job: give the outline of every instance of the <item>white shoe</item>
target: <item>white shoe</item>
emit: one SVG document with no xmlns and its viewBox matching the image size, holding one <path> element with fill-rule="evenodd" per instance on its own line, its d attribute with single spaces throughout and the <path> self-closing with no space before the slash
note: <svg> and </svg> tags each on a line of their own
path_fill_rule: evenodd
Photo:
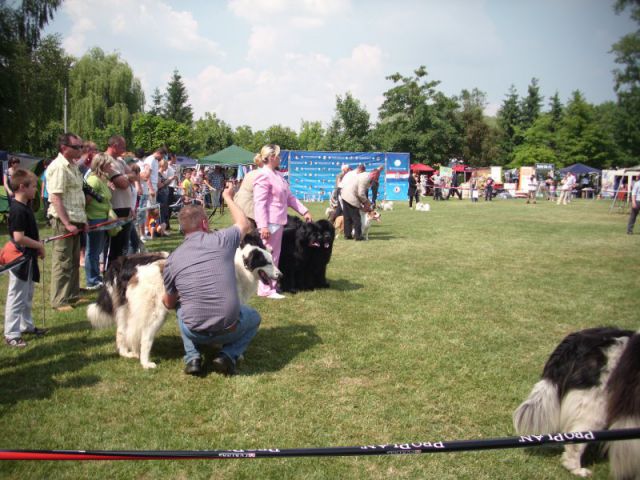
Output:
<svg viewBox="0 0 640 480">
<path fill-rule="evenodd" d="M 100 283 L 91 286 L 87 286 L 85 290 L 90 291 L 94 291 L 99 289 L 102 288 L 103 285 L 104 284 L 100 282 Z"/>
<path fill-rule="evenodd" d="M 285 296 L 276 292 L 273 292 L 273 293 L 267 296 L 266 298 L 273 299 L 277 300 L 286 298 Z"/>
</svg>

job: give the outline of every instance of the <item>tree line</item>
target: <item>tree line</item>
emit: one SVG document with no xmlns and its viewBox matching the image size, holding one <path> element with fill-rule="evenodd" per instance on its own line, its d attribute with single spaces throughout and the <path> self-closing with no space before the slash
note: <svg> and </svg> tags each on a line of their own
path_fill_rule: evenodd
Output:
<svg viewBox="0 0 640 480">
<path fill-rule="evenodd" d="M 363 104 L 349 92 L 337 96 L 333 118 L 326 126 L 319 121 L 302 121 L 298 131 L 277 124 L 256 132 L 248 125 L 233 127 L 210 111 L 195 121 L 186 88 L 177 69 L 163 91 L 156 87 L 152 96 L 149 109 L 145 112 L 145 96 L 132 68 L 115 53 L 109 54 L 95 47 L 78 59 L 65 53 L 59 36 L 40 37 L 41 28 L 51 19 L 62 0 L 33 0 L 7 4 L 7 0 L 0 1 L 0 148 L 45 156 L 54 155 L 56 137 L 63 129 L 66 90 L 68 129 L 103 146 L 112 134 L 123 134 L 129 144 L 149 150 L 165 144 L 173 152 L 198 157 L 213 153 L 234 144 L 256 152 L 265 143 L 276 143 L 286 149 L 344 151 L 386 151 L 409 152 L 413 160 L 433 164 L 444 164 L 454 157 L 474 166 L 500 165 L 513 167 L 538 163 L 553 163 L 560 167 L 580 161 L 598 168 L 638 164 L 640 149 L 640 29 L 624 36 L 611 47 L 618 67 L 613 73 L 613 86 L 618 99 L 593 106 L 578 89 L 564 103 L 557 93 L 547 100 L 540 95 L 539 79 L 532 78 L 525 95 L 519 95 L 514 85 L 508 90 L 495 118 L 484 115 L 487 94 L 475 88 L 450 97 L 439 89 L 440 82 L 429 77 L 426 67 L 422 65 L 409 75 L 395 73 L 386 78 L 393 84 L 386 92 L 375 123 Z M 632 18 L 640 25 L 640 0 L 616 0 L 614 8 L 618 14 L 630 8 Z"/>
</svg>

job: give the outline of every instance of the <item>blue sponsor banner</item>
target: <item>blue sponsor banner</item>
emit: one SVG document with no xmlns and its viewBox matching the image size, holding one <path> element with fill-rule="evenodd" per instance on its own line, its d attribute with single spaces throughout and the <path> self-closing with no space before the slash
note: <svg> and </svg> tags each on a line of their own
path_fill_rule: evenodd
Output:
<svg viewBox="0 0 640 480">
<path fill-rule="evenodd" d="M 287 172 L 291 190 L 296 197 L 304 201 L 324 201 L 328 200 L 335 187 L 336 177 L 340 173 L 342 165 L 347 165 L 353 169 L 360 164 L 364 164 L 367 171 L 371 171 L 380 166 L 384 167 L 380 177 L 380 185 L 377 199 L 398 200 L 407 199 L 407 192 L 409 169 L 409 153 L 359 152 L 330 152 L 308 151 L 292 151 L 282 150 L 281 155 L 281 170 Z"/>
</svg>

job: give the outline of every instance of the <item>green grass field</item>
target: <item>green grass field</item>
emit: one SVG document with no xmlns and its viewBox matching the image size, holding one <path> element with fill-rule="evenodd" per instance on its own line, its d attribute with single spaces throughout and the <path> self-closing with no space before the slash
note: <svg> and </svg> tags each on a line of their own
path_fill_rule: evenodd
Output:
<svg viewBox="0 0 640 480">
<path fill-rule="evenodd" d="M 337 240 L 327 274 L 332 289 L 301 293 L 278 302 L 253 297 L 251 304 L 262 314 L 262 328 L 248 350 L 238 376 L 193 378 L 182 373 L 182 347 L 173 313 L 169 317 L 151 350 L 158 369 L 145 372 L 136 361 L 118 357 L 115 351 L 115 329 L 93 331 L 82 307 L 65 316 L 42 306 L 42 286 L 37 286 L 34 313 L 39 327 L 44 314 L 51 333 L 20 351 L 0 346 L 0 449 L 107 449 L 184 450 L 318 447 L 484 438 L 514 435 L 510 416 L 539 377 L 548 354 L 565 335 L 577 329 L 609 324 L 634 329 L 640 328 L 640 235 L 625 235 L 626 215 L 609 212 L 609 202 L 577 200 L 565 208 L 546 202 L 526 206 L 523 200 L 498 200 L 491 203 L 452 200 L 431 204 L 432 212 L 415 212 L 399 201 L 371 230 L 369 243 Z M 1 478 L 202 478 L 415 479 L 574 478 L 561 467 L 558 448 L 426 455 L 205 461 L 96 462 L 0 462 Z M 609 467 L 605 459 L 589 463 L 596 479 L 608 479 Z M 151 249 L 172 250 L 181 240 L 177 236 L 148 244 Z M 326 204 L 310 205 L 314 218 L 321 218 Z M 0 276 L 0 297 L 5 304 L 7 275 Z M 215 227 L 227 225 L 229 214 L 212 222 Z"/>
</svg>

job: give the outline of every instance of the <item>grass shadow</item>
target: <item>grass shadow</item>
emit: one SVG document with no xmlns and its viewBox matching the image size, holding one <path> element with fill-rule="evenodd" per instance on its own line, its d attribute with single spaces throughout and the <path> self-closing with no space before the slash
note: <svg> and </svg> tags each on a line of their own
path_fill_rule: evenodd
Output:
<svg viewBox="0 0 640 480">
<path fill-rule="evenodd" d="M 345 279 L 328 279 L 330 286 L 327 290 L 349 291 L 353 291 L 363 289 L 364 285 L 360 283 L 356 283 Z"/>
<path fill-rule="evenodd" d="M 172 335 L 166 334 L 155 338 L 151 351 L 151 360 L 159 364 L 164 360 L 182 359 L 185 354 L 183 344 L 179 334 Z"/>
<path fill-rule="evenodd" d="M 321 343 L 322 339 L 317 335 L 315 326 L 309 325 L 291 325 L 264 329 L 260 329 L 249 347 L 249 355 L 250 359 L 245 362 L 240 369 L 240 373 L 246 375 L 274 372 L 281 370 L 301 353 Z"/>
<path fill-rule="evenodd" d="M 100 377 L 92 375 L 73 374 L 88 365 L 113 358 L 111 354 L 89 354 L 85 353 L 108 342 L 108 339 L 96 338 L 71 338 L 64 340 L 57 340 L 51 343 L 37 345 L 38 340 L 33 340 L 28 348 L 15 357 L 6 358 L 1 368 L 8 370 L 0 374 L 0 406 L 10 406 L 26 400 L 38 400 L 50 398 L 55 391 L 60 388 L 82 388 L 92 386 L 100 382 Z M 58 380 L 59 376 L 65 376 L 65 380 Z"/>
</svg>

